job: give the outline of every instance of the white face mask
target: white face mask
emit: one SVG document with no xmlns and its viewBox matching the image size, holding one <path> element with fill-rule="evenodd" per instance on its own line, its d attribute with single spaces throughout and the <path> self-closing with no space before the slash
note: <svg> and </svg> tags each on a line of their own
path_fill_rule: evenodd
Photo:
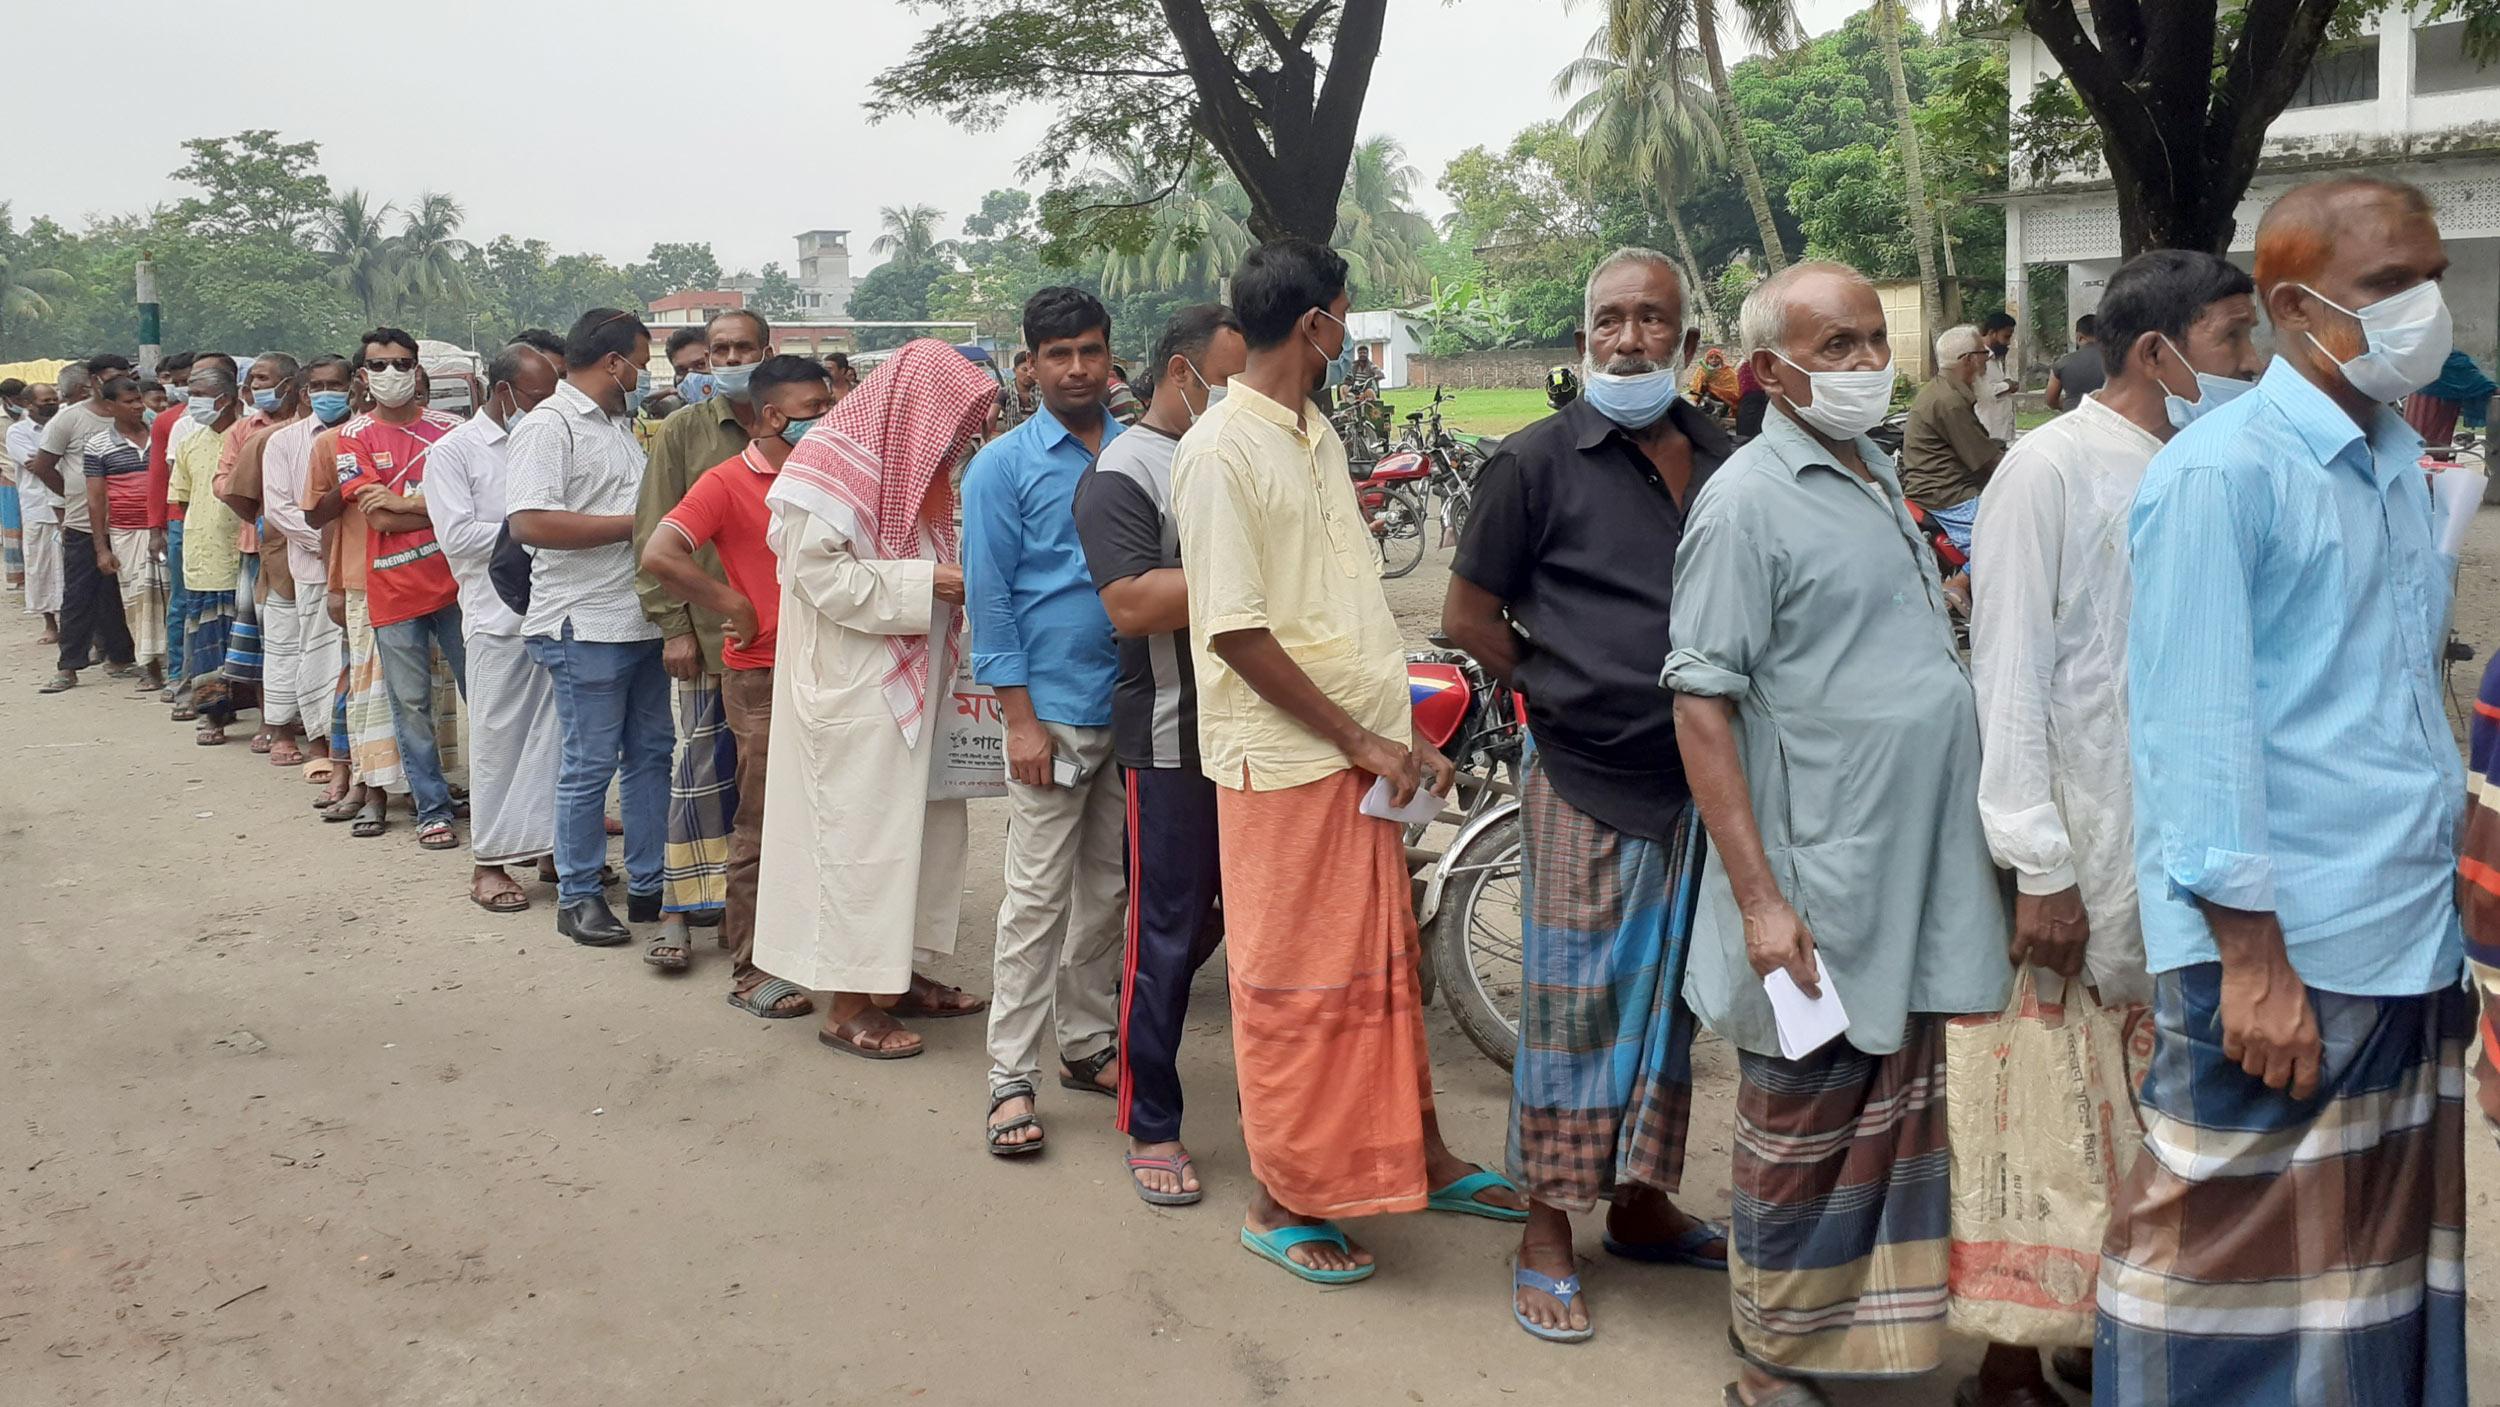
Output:
<svg viewBox="0 0 2500 1407">
<path fill-rule="evenodd" d="M 2255 382 L 2195 371 L 2174 343 L 2165 335 L 2157 334 L 2179 363 L 2192 371 L 2199 389 L 2199 398 L 2192 401 L 2169 391 L 2167 384 L 2163 384 L 2165 412 L 2173 428 L 2182 430 L 2205 414 L 2229 402 L 2253 387 Z"/>
<path fill-rule="evenodd" d="M 1812 403 L 1788 402 L 1795 414 L 1810 426 L 1836 439 L 1856 438 L 1880 424 L 1888 414 L 1897 375 L 1894 365 L 1867 371 L 1810 371 L 1774 349 L 1774 356 L 1809 378 Z"/>
<path fill-rule="evenodd" d="M 1184 363 L 1205 391 L 1205 405 L 1190 411 L 1192 425 L 1226 397 L 1227 386 L 1210 382 L 1194 362 L 1184 357 Z M 1187 407 L 1187 394 L 1183 391 L 1183 403 Z"/>
<path fill-rule="evenodd" d="M 367 387 L 377 404 L 391 409 L 405 405 L 415 397 L 417 386 L 416 371 L 394 369 L 374 370 L 368 369 L 366 373 Z"/>
<path fill-rule="evenodd" d="M 2396 403 L 2437 378 L 2453 346 L 2453 320 L 2438 283 L 2426 282 L 2356 310 L 2344 308 L 2305 284 L 2294 284 L 2326 305 L 2360 322 L 2366 349 L 2353 359 L 2337 363 L 2343 377 L 2354 390 L 2380 403 Z M 2333 355 L 2310 333 L 2312 343 L 2332 359 Z"/>
</svg>

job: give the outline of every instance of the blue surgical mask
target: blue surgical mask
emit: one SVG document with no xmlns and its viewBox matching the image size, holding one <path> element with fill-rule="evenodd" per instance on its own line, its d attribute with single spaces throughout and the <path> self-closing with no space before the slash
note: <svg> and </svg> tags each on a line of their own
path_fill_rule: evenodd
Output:
<svg viewBox="0 0 2500 1407">
<path fill-rule="evenodd" d="M 681 397 L 689 404 L 699 403 L 709 399 L 718 392 L 718 378 L 707 372 L 696 372 L 685 375 L 678 383 L 678 390 Z"/>
<path fill-rule="evenodd" d="M 143 412 L 143 427 L 151 429 L 158 419 L 159 412 L 153 409 L 149 409 Z"/>
<path fill-rule="evenodd" d="M 2165 390 L 2164 404 L 2167 417 L 2174 429 L 2182 430 L 2207 413 L 2229 402 L 2253 387 L 2255 382 L 2195 371 L 2194 375 L 2199 389 L 2199 399 L 2192 401 Z M 2166 336 L 2157 333 L 2174 358 L 2193 369 L 2179 350 Z"/>
<path fill-rule="evenodd" d="M 822 416 L 790 421 L 780 433 L 781 438 L 788 444 L 795 447 L 804 437 L 822 418 Z"/>
<path fill-rule="evenodd" d="M 621 378 L 610 372 L 611 379 L 619 386 L 623 399 L 623 413 L 629 417 L 638 414 L 650 391 L 651 377 L 648 367 L 638 368 L 632 385 L 628 388 Z"/>
<path fill-rule="evenodd" d="M 190 420 L 204 426 L 213 425 L 219 416 L 223 397 L 202 397 L 188 400 L 185 405 L 185 412 Z"/>
<path fill-rule="evenodd" d="M 166 392 L 169 402 L 175 405 L 182 405 L 187 403 L 189 399 L 189 393 L 186 387 L 171 387 Z"/>
<path fill-rule="evenodd" d="M 748 400 L 750 393 L 750 382 L 761 362 L 735 366 L 715 368 L 709 377 L 713 394 L 737 400 Z"/>
<path fill-rule="evenodd" d="M 1667 414 L 1677 394 L 1678 367 L 1672 363 L 1647 372 L 1620 374 L 1602 372 L 1587 364 L 1583 370 L 1583 398 L 1613 423 L 1630 430 L 1645 429 Z"/>
<path fill-rule="evenodd" d="M 1321 316 L 1338 325 L 1345 333 L 1339 354 L 1327 364 L 1324 385 L 1332 387 L 1342 384 L 1351 368 L 1355 347 L 1349 327 L 1342 320 L 1322 309 L 1315 309 Z M 1320 350 L 1314 340 L 1311 344 L 1315 352 Z"/>
<path fill-rule="evenodd" d="M 274 388 L 262 388 L 252 391 L 252 402 L 255 408 L 263 414 L 275 414 L 280 407 L 282 399 L 280 392 Z"/>
<path fill-rule="evenodd" d="M 349 393 L 342 391 L 323 390 L 312 392 L 309 399 L 312 412 L 323 425 L 336 425 L 348 417 L 351 406 Z"/>
</svg>

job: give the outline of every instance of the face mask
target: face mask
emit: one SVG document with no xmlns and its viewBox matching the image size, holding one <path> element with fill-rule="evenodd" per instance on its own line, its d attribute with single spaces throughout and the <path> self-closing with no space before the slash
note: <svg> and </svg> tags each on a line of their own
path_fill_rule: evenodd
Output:
<svg viewBox="0 0 2500 1407">
<path fill-rule="evenodd" d="M 275 414 L 280 407 L 282 399 L 280 392 L 274 388 L 262 388 L 252 391 L 252 401 L 255 409 L 264 414 Z"/>
<path fill-rule="evenodd" d="M 638 414 L 649 392 L 651 379 L 648 368 L 639 368 L 630 387 L 613 369 L 608 372 L 613 382 L 618 386 L 623 397 L 623 413 L 629 417 Z"/>
<path fill-rule="evenodd" d="M 309 398 L 312 412 L 323 425 L 335 425 L 347 418 L 352 404 L 349 394 L 345 391 L 321 390 L 312 392 Z"/>
<path fill-rule="evenodd" d="M 160 413 L 152 408 L 143 412 L 142 421 L 143 427 L 152 429 Z"/>
<path fill-rule="evenodd" d="M 394 409 L 405 405 L 415 398 L 417 387 L 417 376 L 413 370 L 386 369 L 379 371 L 370 370 L 366 372 L 367 387 L 377 404 Z"/>
<path fill-rule="evenodd" d="M 1226 397 L 1228 386 L 1211 383 L 1192 361 L 1184 357 L 1184 363 L 1198 381 L 1205 393 L 1205 405 L 1189 412 L 1192 425 Z M 1183 403 L 1187 408 L 1187 395 L 1183 392 Z"/>
<path fill-rule="evenodd" d="M 1672 362 L 1658 369 L 1642 373 L 1614 374 L 1597 370 L 1592 360 L 1584 359 L 1583 396 L 1610 421 L 1627 429 L 1642 430 L 1666 415 L 1677 393 L 1677 366 Z"/>
<path fill-rule="evenodd" d="M 2254 383 L 2246 380 L 2217 376 L 2199 371 L 2194 373 L 2199 390 L 2199 399 L 2192 401 L 2169 392 L 2165 384 L 2165 412 L 2173 428 L 2182 430 L 2206 413 L 2227 403 L 2252 387 Z M 2174 343 L 2164 335 L 2160 339 L 2183 366 L 2189 365 Z"/>
<path fill-rule="evenodd" d="M 36 425 L 46 425 L 57 412 L 57 404 L 33 408 L 29 412 L 29 416 Z"/>
<path fill-rule="evenodd" d="M 681 378 L 677 384 L 680 395 L 689 404 L 699 403 L 712 398 L 719 390 L 719 379 L 712 374 L 704 372 L 692 372 Z"/>
<path fill-rule="evenodd" d="M 786 444 L 795 447 L 816 424 L 820 421 L 823 417 L 811 417 L 801 420 L 792 420 L 778 433 Z"/>
<path fill-rule="evenodd" d="M 1324 384 L 1331 387 L 1341 384 L 1351 364 L 1351 355 L 1354 346 L 1350 332 L 1345 323 L 1323 309 L 1315 309 L 1321 316 L 1338 325 L 1346 334 L 1341 344 L 1340 353 L 1328 360 L 1324 376 Z M 1306 335 L 1306 341 L 1326 359 L 1326 354 Z"/>
<path fill-rule="evenodd" d="M 2453 320 L 2438 283 L 2426 282 L 2357 310 L 2343 308 L 2304 284 L 2294 284 L 2328 306 L 2356 319 L 2361 325 L 2366 349 L 2353 359 L 2337 363 L 2342 376 L 2354 390 L 2380 403 L 2396 403 L 2437 378 L 2453 346 Z M 2332 355 L 2312 332 L 2308 338 L 2332 359 Z"/>
<path fill-rule="evenodd" d="M 1898 370 L 1892 365 L 1872 371 L 1809 371 L 1774 349 L 1774 355 L 1809 378 L 1812 404 L 1789 403 L 1795 414 L 1807 424 L 1836 439 L 1858 437 L 1882 422 L 1888 413 Z"/>
<path fill-rule="evenodd" d="M 709 376 L 713 394 L 741 401 L 749 399 L 751 380 L 761 362 L 736 366 L 716 368 Z"/>
<path fill-rule="evenodd" d="M 186 405 L 190 397 L 187 388 L 177 387 L 168 389 L 166 394 L 170 403 L 176 405 Z"/>
<path fill-rule="evenodd" d="M 213 425 L 220 413 L 223 397 L 204 397 L 187 400 L 184 410 L 190 420 L 204 426 Z"/>
</svg>

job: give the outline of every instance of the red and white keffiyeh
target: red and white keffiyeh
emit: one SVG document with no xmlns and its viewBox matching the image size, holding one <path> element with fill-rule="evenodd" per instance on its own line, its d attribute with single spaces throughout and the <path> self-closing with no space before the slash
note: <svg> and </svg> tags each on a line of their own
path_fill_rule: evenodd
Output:
<svg viewBox="0 0 2500 1407">
<path fill-rule="evenodd" d="M 952 470 L 958 454 L 982 428 L 996 403 L 997 383 L 949 344 L 931 338 L 908 342 L 863 381 L 792 450 L 766 499 L 778 514 L 805 511 L 847 538 L 851 552 L 869 561 L 919 558 L 923 532 L 933 541 L 941 564 L 961 561 L 957 530 L 950 515 L 922 516 L 932 484 Z M 931 634 L 887 636 L 892 658 L 882 684 L 883 694 L 908 744 L 917 745 L 930 687 L 931 640 L 951 638 L 960 617 L 956 608 L 933 609 Z"/>
</svg>

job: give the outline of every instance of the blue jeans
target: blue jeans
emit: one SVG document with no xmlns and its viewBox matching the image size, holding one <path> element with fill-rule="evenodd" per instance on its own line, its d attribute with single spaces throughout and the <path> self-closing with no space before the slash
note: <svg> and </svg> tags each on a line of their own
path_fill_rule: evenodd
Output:
<svg viewBox="0 0 2500 1407">
<path fill-rule="evenodd" d="M 188 671 L 185 666 L 185 618 L 187 611 L 187 593 L 184 583 L 183 549 L 184 521 L 174 517 L 166 523 L 167 621 L 165 679 L 181 693 L 187 695 Z"/>
<path fill-rule="evenodd" d="M 465 649 L 460 608 L 454 603 L 425 616 L 374 628 L 385 685 L 393 706 L 394 732 L 421 826 L 451 822 L 455 813 L 442 769 L 434 719 L 432 657 L 439 648 L 465 697 Z"/>
<path fill-rule="evenodd" d="M 613 643 L 576 640 L 568 623 L 561 638 L 533 636 L 526 641 L 530 656 L 552 676 L 562 737 L 557 792 L 555 849 L 559 903 L 569 905 L 597 896 L 606 849 L 605 800 L 610 781 L 620 773 L 624 855 L 630 894 L 656 896 L 662 888 L 674 733 L 660 640 Z"/>
</svg>

